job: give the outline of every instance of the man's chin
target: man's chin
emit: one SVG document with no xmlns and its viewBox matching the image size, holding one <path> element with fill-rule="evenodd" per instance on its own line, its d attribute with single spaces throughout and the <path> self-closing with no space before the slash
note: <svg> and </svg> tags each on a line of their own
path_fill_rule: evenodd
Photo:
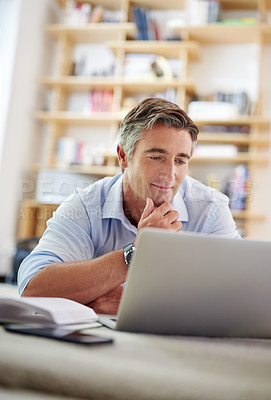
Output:
<svg viewBox="0 0 271 400">
<path fill-rule="evenodd" d="M 154 206 L 157 208 L 158 207 L 162 204 L 166 202 L 170 202 L 169 203 L 172 201 L 173 197 L 172 195 L 168 196 L 163 195 L 165 196 L 160 196 L 152 197 L 153 203 L 154 201 Z"/>
</svg>

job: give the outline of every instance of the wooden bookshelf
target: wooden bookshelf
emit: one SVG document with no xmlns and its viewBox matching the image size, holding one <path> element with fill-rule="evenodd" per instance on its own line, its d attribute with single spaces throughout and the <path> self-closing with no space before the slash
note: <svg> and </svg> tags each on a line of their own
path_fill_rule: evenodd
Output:
<svg viewBox="0 0 271 400">
<path fill-rule="evenodd" d="M 87 0 L 92 6 L 100 5 L 112 10 L 120 10 L 124 16 L 123 21 L 118 23 L 91 23 L 80 26 L 67 26 L 60 20 L 58 24 L 46 26 L 46 31 L 55 41 L 57 45 L 56 66 L 53 76 L 45 76 L 41 78 L 41 84 L 53 97 L 50 107 L 35 113 L 36 120 L 47 128 L 45 154 L 44 160 L 40 164 L 30 166 L 31 172 L 49 168 L 59 171 L 90 175 L 97 177 L 112 176 L 120 172 L 116 155 L 109 146 L 104 152 L 105 161 L 103 165 L 72 165 L 60 167 L 56 161 L 56 151 L 58 140 L 66 135 L 67 129 L 104 128 L 110 132 L 111 137 L 117 134 L 119 125 L 128 110 L 125 98 L 133 98 L 147 92 L 151 95 L 172 88 L 176 93 L 176 102 L 186 110 L 191 96 L 197 94 L 197 83 L 188 76 L 190 63 L 199 61 L 205 45 L 256 43 L 261 47 L 271 43 L 271 26 L 266 23 L 266 12 L 271 10 L 271 0 L 220 0 L 221 7 L 225 10 L 256 10 L 259 14 L 259 19 L 255 25 L 234 25 L 220 23 L 202 26 L 189 26 L 175 27 L 173 32 L 183 40 L 165 41 L 137 40 L 137 28 L 131 17 L 131 6 L 135 6 L 164 10 L 185 10 L 186 0 L 127 0 Z M 238 153 L 233 157 L 200 157 L 195 154 L 191 160 L 191 165 L 201 165 L 213 167 L 217 164 L 247 164 L 253 176 L 253 169 L 265 167 L 268 162 L 268 156 L 264 151 L 269 145 L 270 122 L 260 114 L 256 116 L 245 116 L 232 120 L 194 120 L 200 129 L 207 125 L 246 126 L 250 127 L 250 133 L 229 132 L 225 133 L 204 131 L 200 133 L 198 144 L 208 144 L 245 146 L 247 150 Z M 72 75 L 73 61 L 73 49 L 79 44 L 92 44 L 90 43 L 105 44 L 113 53 L 118 62 L 113 76 L 88 77 Z M 128 53 L 149 54 L 180 60 L 184 64 L 182 76 L 147 79 L 130 78 L 123 76 L 123 68 L 125 57 Z M 89 112 L 67 111 L 67 100 L 69 95 L 76 93 L 112 89 L 114 106 L 112 112 Z M 233 211 L 234 219 L 241 220 L 249 227 L 252 222 L 264 220 L 264 215 L 255 214 L 248 209 L 237 212 Z M 42 203 L 28 201 L 23 205 L 26 215 L 37 215 L 43 208 Z M 34 232 L 35 220 L 30 223 L 27 218 L 21 226 L 20 236 L 26 237 Z M 61 8 L 65 8 L 66 0 L 55 0 Z M 56 205 L 44 205 L 52 211 Z M 40 234 L 45 225 L 40 224 L 39 233 Z M 88 135 L 94 135 L 93 131 Z"/>
</svg>

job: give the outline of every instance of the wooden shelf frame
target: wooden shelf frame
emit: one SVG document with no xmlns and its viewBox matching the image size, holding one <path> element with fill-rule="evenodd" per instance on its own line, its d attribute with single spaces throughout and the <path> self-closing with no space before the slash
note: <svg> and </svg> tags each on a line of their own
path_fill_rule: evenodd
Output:
<svg viewBox="0 0 271 400">
<path fill-rule="evenodd" d="M 254 25 L 246 25 L 222 24 L 219 23 L 215 24 L 211 24 L 204 26 L 176 27 L 173 31 L 185 40 L 195 41 L 203 45 L 222 44 L 247 44 L 251 43 L 266 44 L 271 44 L 271 25 L 264 24 Z"/>
<path fill-rule="evenodd" d="M 144 86 L 144 90 L 154 92 L 156 92 L 170 88 L 178 89 L 179 88 L 185 89 L 189 95 L 195 94 L 195 82 L 191 79 L 179 79 L 175 78 L 171 79 L 160 78 L 146 79 L 140 79 L 136 78 L 132 79 L 128 77 L 114 77 L 92 78 L 69 76 L 63 76 L 54 78 L 46 77 L 42 78 L 41 83 L 45 86 L 52 88 L 60 87 L 65 89 L 70 92 L 94 89 L 113 89 L 117 86 L 121 87 L 124 90 L 128 90 L 132 93 L 138 93 L 142 92 L 142 86 Z"/>
<path fill-rule="evenodd" d="M 104 42 L 107 40 L 122 40 L 126 38 L 134 38 L 136 34 L 137 30 L 135 23 L 131 22 L 124 23 L 106 23 L 88 24 L 76 27 L 63 24 L 59 24 L 47 25 L 46 30 L 54 39 L 59 40 L 63 39 L 64 37 L 67 38 L 70 44 L 74 45 L 78 43 L 87 43 L 91 41 L 100 42 Z"/>
<path fill-rule="evenodd" d="M 58 123 L 66 125 L 101 125 L 119 124 L 125 115 L 125 112 L 114 112 L 110 113 L 106 112 L 87 113 L 79 112 L 55 111 L 42 112 L 36 112 L 36 119 L 41 122 L 48 123 Z"/>
<path fill-rule="evenodd" d="M 204 125 L 219 125 L 234 126 L 236 125 L 243 126 L 258 127 L 262 129 L 266 129 L 269 130 L 271 126 L 270 120 L 262 116 L 239 116 L 241 117 L 230 119 L 224 119 L 226 120 L 221 119 L 217 120 L 213 119 L 196 119 L 194 120 L 196 124 L 200 127 Z"/>
<path fill-rule="evenodd" d="M 261 155 L 257 153 L 247 152 L 240 152 L 236 155 L 231 157 L 227 157 L 207 156 L 209 157 L 195 155 L 192 157 L 190 161 L 191 165 L 198 164 L 211 164 L 209 163 L 216 164 L 251 164 L 261 166 L 267 166 L 269 161 L 269 159 L 267 155 Z"/>
<path fill-rule="evenodd" d="M 105 44 L 114 51 L 121 50 L 127 53 L 149 53 L 164 56 L 168 58 L 179 58 L 180 53 L 187 53 L 189 61 L 198 61 L 200 54 L 200 47 L 198 43 L 193 41 L 166 41 L 162 40 L 156 41 L 152 41 L 126 40 L 125 42 L 115 41 L 106 41 Z"/>
<path fill-rule="evenodd" d="M 113 176 L 120 173 L 121 171 L 120 167 L 111 165 L 96 165 L 84 166 L 86 165 L 59 166 L 56 164 L 42 164 L 38 165 L 31 165 L 29 169 L 33 172 L 37 172 L 41 170 L 51 170 L 63 172 L 77 173 L 80 174 L 93 175 L 98 177 Z"/>
<path fill-rule="evenodd" d="M 245 210 L 241 210 L 235 211 L 237 210 L 231 210 L 234 219 L 241 220 L 261 221 L 263 221 L 267 218 L 266 217 L 264 214 L 256 213 Z"/>
<path fill-rule="evenodd" d="M 256 136 L 256 138 L 253 134 L 235 133 L 208 133 L 204 132 L 199 135 L 198 143 L 208 143 L 227 144 L 246 145 L 248 146 L 253 145 L 261 147 L 269 146 L 270 142 L 269 135 L 263 134 L 263 136 Z"/>
<path fill-rule="evenodd" d="M 110 131 L 116 132 L 119 124 L 128 110 L 122 109 L 122 100 L 124 95 L 128 94 L 135 95 L 142 92 L 140 86 L 153 93 L 173 87 L 178 91 L 179 105 L 184 108 L 186 97 L 195 94 L 195 83 L 188 76 L 188 63 L 199 60 L 203 45 L 220 44 L 256 43 L 260 45 L 271 43 L 271 26 L 264 23 L 266 11 L 271 9 L 271 0 L 220 0 L 222 8 L 226 10 L 235 9 L 258 10 L 260 17 L 257 25 L 236 25 L 216 24 L 194 27 L 190 26 L 175 28 L 175 33 L 182 36 L 183 41 L 139 41 L 135 40 L 137 29 L 135 22 L 129 22 L 129 18 L 131 5 L 135 5 L 164 10 L 171 9 L 185 9 L 186 0 L 133 0 L 85 0 L 94 5 L 102 5 L 107 8 L 123 11 L 126 15 L 124 23 L 106 23 L 88 24 L 76 27 L 59 24 L 47 26 L 46 30 L 58 43 L 58 59 L 54 77 L 43 77 L 41 81 L 42 85 L 54 94 L 54 102 L 50 111 L 43 111 L 36 113 L 37 120 L 48 125 L 49 129 L 49 152 L 50 156 L 55 151 L 57 139 L 65 135 L 65 131 L 68 126 L 87 125 L 93 126 L 100 125 L 106 126 Z M 123 63 L 126 53 L 150 53 L 159 55 L 169 58 L 179 58 L 185 60 L 185 79 L 156 79 L 150 81 L 121 78 L 120 70 L 116 71 L 119 76 L 98 78 L 88 78 L 71 76 L 72 48 L 77 44 L 90 42 L 106 44 L 115 53 L 118 60 Z M 266 133 L 270 128 L 270 122 L 260 116 L 253 117 L 243 117 L 236 120 L 226 121 L 195 121 L 200 128 L 204 125 L 247 125 L 251 127 L 251 134 L 201 132 L 199 138 L 199 143 L 212 144 L 232 144 L 248 146 L 248 152 L 240 152 L 234 157 L 200 157 L 196 155 L 191 159 L 191 164 L 228 163 L 245 163 L 253 169 L 254 165 L 261 167 L 268 162 L 266 155 L 261 152 L 269 143 L 269 138 Z M 117 107 L 113 113 L 80 113 L 64 111 L 67 97 L 70 93 L 78 91 L 87 91 L 92 89 L 113 89 Z M 120 168 L 116 166 L 117 158 L 115 154 L 109 152 L 105 157 L 105 165 L 74 166 L 59 166 L 54 162 L 54 157 L 49 157 L 44 164 L 31 166 L 31 170 L 37 172 L 42 169 L 53 169 L 59 171 L 91 175 L 99 177 L 112 176 L 120 172 Z M 245 224 L 251 221 L 262 221 L 265 216 L 246 211 L 232 211 L 235 220 L 244 220 Z M 40 210 L 49 205 L 33 201 L 26 204 L 31 210 Z M 56 0 L 63 9 L 67 0 Z"/>
</svg>

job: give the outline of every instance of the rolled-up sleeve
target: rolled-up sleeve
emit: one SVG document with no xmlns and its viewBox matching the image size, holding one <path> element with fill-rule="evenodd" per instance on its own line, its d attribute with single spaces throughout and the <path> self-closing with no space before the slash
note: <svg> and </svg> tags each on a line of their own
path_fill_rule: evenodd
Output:
<svg viewBox="0 0 271 400">
<path fill-rule="evenodd" d="M 18 276 L 18 287 L 20 296 L 30 280 L 41 270 L 48 265 L 59 262 L 68 262 L 92 259 L 94 255 L 94 248 L 91 237 L 91 222 L 84 206 L 77 192 L 60 205 L 52 217 L 47 223 L 47 228 L 39 243 L 29 256 L 25 258 L 19 269 Z"/>
</svg>

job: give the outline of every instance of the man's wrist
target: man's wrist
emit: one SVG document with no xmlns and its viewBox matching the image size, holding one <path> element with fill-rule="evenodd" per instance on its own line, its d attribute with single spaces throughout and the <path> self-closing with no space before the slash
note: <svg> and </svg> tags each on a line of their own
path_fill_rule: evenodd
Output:
<svg viewBox="0 0 271 400">
<path fill-rule="evenodd" d="M 136 248 L 135 247 L 133 243 L 131 243 L 129 244 L 123 248 L 124 254 L 124 260 L 127 266 L 130 267 L 132 259 L 134 253 Z"/>
</svg>

